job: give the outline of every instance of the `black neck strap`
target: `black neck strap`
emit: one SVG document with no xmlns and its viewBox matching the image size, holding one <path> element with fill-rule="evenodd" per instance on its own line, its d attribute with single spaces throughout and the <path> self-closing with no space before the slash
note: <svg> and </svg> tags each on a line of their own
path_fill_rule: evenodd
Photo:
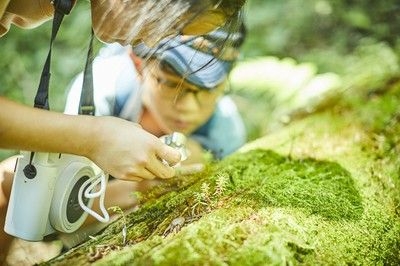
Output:
<svg viewBox="0 0 400 266">
<path fill-rule="evenodd" d="M 54 9 L 55 9 L 52 28 L 52 35 L 51 35 L 49 51 L 42 72 L 38 89 L 34 102 L 34 107 L 49 110 L 48 94 L 49 94 L 50 69 L 52 46 L 64 16 L 69 14 L 73 6 L 74 0 L 53 0 Z M 92 29 L 86 64 L 84 74 L 84 78 L 81 96 L 79 114 L 94 115 L 95 112 L 93 94 L 93 81 L 92 68 L 93 56 L 92 47 L 94 36 L 93 30 Z M 24 169 L 25 175 L 29 178 L 34 178 L 36 175 L 36 169 L 32 164 L 34 152 L 31 152 L 29 163 Z"/>
<path fill-rule="evenodd" d="M 50 69 L 52 46 L 62 21 L 65 15 L 69 14 L 73 6 L 73 0 L 54 0 L 53 2 L 55 11 L 54 14 L 52 29 L 52 33 L 50 41 L 49 50 L 42 72 L 38 89 L 34 102 L 34 107 L 50 110 L 48 98 L 49 93 Z M 95 114 L 93 94 L 93 77 L 92 73 L 93 51 L 93 44 L 94 34 L 92 30 L 84 73 L 84 77 L 79 109 L 78 114 L 93 115 Z"/>
<path fill-rule="evenodd" d="M 50 41 L 50 45 L 48 55 L 44 66 L 42 72 L 38 89 L 34 102 L 34 107 L 39 108 L 45 109 L 49 110 L 48 95 L 49 88 L 50 72 L 51 55 L 53 42 L 57 34 L 59 28 L 63 19 L 64 15 L 69 13 L 65 13 L 64 10 L 57 8 L 57 6 L 65 6 L 60 4 L 60 5 L 55 3 L 62 2 L 71 2 L 68 0 L 60 0 L 54 2 L 54 6 L 55 10 L 54 15 L 52 29 L 52 33 Z"/>
<path fill-rule="evenodd" d="M 56 36 L 62 21 L 65 15 L 69 14 L 73 6 L 73 0 L 51 0 L 55 10 L 54 15 L 52 29 L 52 35 L 51 35 L 49 51 L 42 72 L 38 89 L 34 101 L 34 107 L 49 110 L 48 96 L 49 88 L 50 72 L 50 68 L 52 45 L 54 40 Z M 37 174 L 35 166 L 32 163 L 34 155 L 34 151 L 30 153 L 29 163 L 24 167 L 23 171 L 26 177 L 30 179 L 34 178 Z"/>
<path fill-rule="evenodd" d="M 84 71 L 83 82 L 78 113 L 84 115 L 95 115 L 95 110 L 93 90 L 93 78 L 92 65 L 94 57 L 93 56 L 93 45 L 94 33 L 92 28 L 91 32 L 91 36 L 87 55 L 87 59 Z"/>
</svg>

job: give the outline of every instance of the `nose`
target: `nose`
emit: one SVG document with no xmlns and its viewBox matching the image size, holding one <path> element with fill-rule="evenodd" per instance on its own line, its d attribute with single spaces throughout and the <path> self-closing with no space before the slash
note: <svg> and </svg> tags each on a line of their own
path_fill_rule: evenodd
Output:
<svg viewBox="0 0 400 266">
<path fill-rule="evenodd" d="M 174 102 L 174 106 L 178 111 L 185 112 L 191 112 L 198 111 L 200 107 L 200 104 L 197 96 L 197 92 L 195 91 L 191 91 L 185 90 L 182 92 L 178 94 L 180 95 L 177 95 L 176 99 Z"/>
</svg>

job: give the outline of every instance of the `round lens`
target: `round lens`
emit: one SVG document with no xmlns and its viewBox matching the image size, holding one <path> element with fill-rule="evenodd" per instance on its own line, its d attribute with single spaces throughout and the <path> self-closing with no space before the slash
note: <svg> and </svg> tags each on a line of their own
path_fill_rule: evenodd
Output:
<svg viewBox="0 0 400 266">
<path fill-rule="evenodd" d="M 80 207 L 78 199 L 79 194 L 79 190 L 85 181 L 89 179 L 89 177 L 87 176 L 82 176 L 75 184 L 69 196 L 66 210 L 68 222 L 73 223 L 77 221 L 82 215 L 85 211 Z M 89 200 L 88 198 L 83 197 L 82 202 L 86 205 L 88 204 Z"/>
</svg>

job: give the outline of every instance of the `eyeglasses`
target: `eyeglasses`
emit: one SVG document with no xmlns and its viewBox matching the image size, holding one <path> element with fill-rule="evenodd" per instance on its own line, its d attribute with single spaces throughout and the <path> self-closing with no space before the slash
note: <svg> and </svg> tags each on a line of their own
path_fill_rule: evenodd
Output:
<svg viewBox="0 0 400 266">
<path fill-rule="evenodd" d="M 200 107 L 201 106 L 214 105 L 219 96 L 223 94 L 225 83 L 220 84 L 214 88 L 203 88 L 192 85 L 194 87 L 185 86 L 185 82 L 183 77 L 176 81 L 169 79 L 165 77 L 158 77 L 155 73 L 151 73 L 151 74 L 158 86 L 160 92 L 164 98 L 172 100 L 176 102 L 185 97 L 187 94 L 192 93 Z"/>
</svg>

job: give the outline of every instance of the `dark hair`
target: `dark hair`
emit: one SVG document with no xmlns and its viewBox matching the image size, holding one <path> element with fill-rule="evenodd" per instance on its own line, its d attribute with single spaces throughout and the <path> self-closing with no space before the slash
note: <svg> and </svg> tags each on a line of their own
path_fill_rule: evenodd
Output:
<svg viewBox="0 0 400 266">
<path fill-rule="evenodd" d="M 202 4 L 194 5 L 193 4 L 192 9 L 201 6 L 202 10 L 198 10 L 199 13 L 203 12 L 205 8 L 210 8 L 210 4 L 216 10 L 223 12 L 226 16 L 226 20 L 225 24 L 215 31 L 209 34 L 202 35 L 204 38 L 209 40 L 221 48 L 228 47 L 232 47 L 238 49 L 243 43 L 247 35 L 247 31 L 244 22 L 244 17 L 243 6 L 247 0 L 202 0 Z M 204 6 L 208 5 L 208 7 Z"/>
<path fill-rule="evenodd" d="M 243 44 L 247 35 L 247 29 L 242 19 L 238 24 L 228 24 L 208 34 L 201 36 L 205 39 L 211 42 L 222 50 L 229 48 L 234 48 L 232 49 L 238 50 Z M 218 53 L 214 56 L 218 58 Z"/>
</svg>

